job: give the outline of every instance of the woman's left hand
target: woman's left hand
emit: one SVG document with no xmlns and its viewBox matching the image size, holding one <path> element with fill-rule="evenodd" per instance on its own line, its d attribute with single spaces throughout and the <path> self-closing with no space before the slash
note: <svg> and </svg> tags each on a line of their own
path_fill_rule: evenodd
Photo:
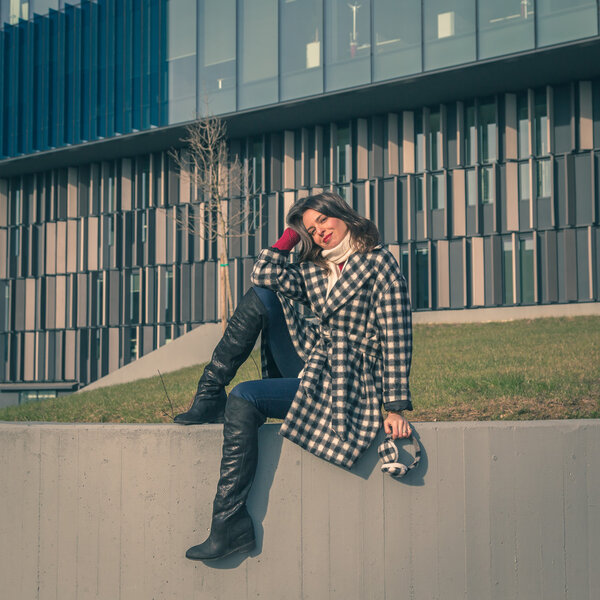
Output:
<svg viewBox="0 0 600 600">
<path fill-rule="evenodd" d="M 412 432 L 412 429 L 407 419 L 402 414 L 393 412 L 389 412 L 384 421 L 384 429 L 386 434 L 390 434 L 393 439 L 402 438 L 406 438 L 410 436 Z"/>
</svg>

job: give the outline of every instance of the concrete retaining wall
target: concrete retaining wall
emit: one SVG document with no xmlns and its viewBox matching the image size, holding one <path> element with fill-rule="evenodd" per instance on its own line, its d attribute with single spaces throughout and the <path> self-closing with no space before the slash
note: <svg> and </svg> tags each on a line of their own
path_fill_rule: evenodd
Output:
<svg viewBox="0 0 600 600">
<path fill-rule="evenodd" d="M 424 452 L 420 467 L 400 483 L 380 474 L 373 448 L 350 473 L 308 455 L 277 435 L 278 425 L 262 427 L 260 467 L 249 505 L 256 524 L 260 547 L 250 556 L 234 556 L 209 566 L 185 560 L 184 551 L 207 535 L 219 461 L 221 426 L 17 424 L 0 422 L 0 597 L 10 600 L 55 599 L 59 600 L 246 599 L 415 599 L 595 599 L 600 597 L 600 420 L 552 422 L 416 424 Z"/>
</svg>

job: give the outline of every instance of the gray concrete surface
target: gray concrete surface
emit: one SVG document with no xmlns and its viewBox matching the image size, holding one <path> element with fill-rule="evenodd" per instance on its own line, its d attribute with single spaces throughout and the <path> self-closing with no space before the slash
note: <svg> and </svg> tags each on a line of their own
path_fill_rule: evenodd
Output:
<svg viewBox="0 0 600 600">
<path fill-rule="evenodd" d="M 171 341 L 165 345 L 129 364 L 116 370 L 84 387 L 79 391 L 96 389 L 107 386 L 134 381 L 145 378 L 157 376 L 158 372 L 164 373 L 199 364 L 210 360 L 212 353 L 222 334 L 222 327 L 220 323 L 207 323 L 201 325 L 184 335 Z"/>
<path fill-rule="evenodd" d="M 221 426 L 41 424 L 0 423 L 0 597 L 7 600 L 153 600 L 232 599 L 264 598 L 269 600 L 496 599 L 596 599 L 600 597 L 600 420 L 581 421 L 444 423 L 415 424 L 424 449 L 420 467 L 400 483 L 380 473 L 374 448 L 349 473 L 317 459 L 277 435 L 278 425 L 266 425 L 261 429 L 259 469 L 249 504 L 258 535 L 258 549 L 249 556 L 236 556 L 208 565 L 185 560 L 184 551 L 207 535 L 220 455 Z"/>
</svg>

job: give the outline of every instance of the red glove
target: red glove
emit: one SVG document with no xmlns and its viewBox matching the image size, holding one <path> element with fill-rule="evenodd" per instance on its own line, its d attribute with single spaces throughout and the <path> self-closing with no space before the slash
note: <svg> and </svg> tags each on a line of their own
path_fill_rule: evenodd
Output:
<svg viewBox="0 0 600 600">
<path fill-rule="evenodd" d="M 301 239 L 298 233 L 291 228 L 287 227 L 280 238 L 272 247 L 282 251 L 291 251 L 294 247 Z"/>
</svg>

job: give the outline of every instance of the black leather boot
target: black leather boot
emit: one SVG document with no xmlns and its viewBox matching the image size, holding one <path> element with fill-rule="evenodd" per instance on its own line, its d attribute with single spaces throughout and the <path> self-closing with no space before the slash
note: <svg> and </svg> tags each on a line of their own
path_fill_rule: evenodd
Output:
<svg viewBox="0 0 600 600">
<path fill-rule="evenodd" d="M 223 447 L 223 453 L 220 470 L 220 476 L 214 501 L 210 535 L 203 543 L 190 548 L 186 553 L 187 558 L 193 560 L 210 560 L 225 557 L 237 551 L 251 551 L 255 545 L 254 529 L 251 518 L 247 511 L 245 503 L 256 472 L 258 453 L 258 429 L 265 421 L 265 416 L 245 399 L 230 394 L 226 404 Z"/>
<path fill-rule="evenodd" d="M 189 410 L 174 417 L 174 422 L 183 425 L 210 423 L 222 423 L 227 398 L 225 387 L 234 377 L 239 367 L 243 364 L 250 354 L 263 327 L 267 312 L 264 306 L 254 291 L 250 289 L 242 298 L 228 323 L 227 327 L 199 381 L 197 390 L 192 404 Z"/>
</svg>

